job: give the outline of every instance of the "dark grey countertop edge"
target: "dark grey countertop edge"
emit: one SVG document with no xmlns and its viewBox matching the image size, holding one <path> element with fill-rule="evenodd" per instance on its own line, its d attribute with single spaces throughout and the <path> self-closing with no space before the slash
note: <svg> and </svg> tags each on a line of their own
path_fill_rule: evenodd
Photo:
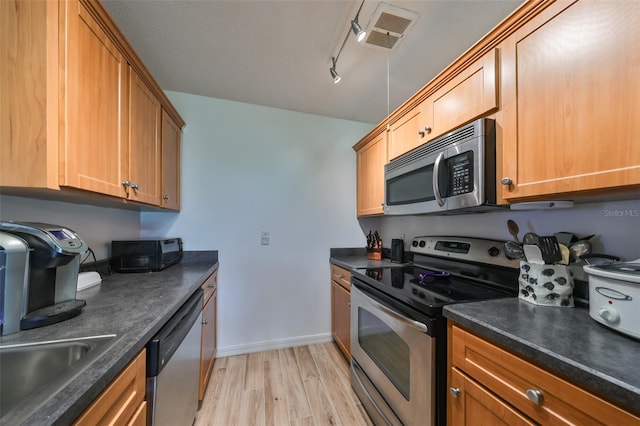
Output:
<svg viewBox="0 0 640 426">
<path fill-rule="evenodd" d="M 400 267 L 406 264 L 392 262 L 388 257 L 384 257 L 380 260 L 376 260 L 368 259 L 365 248 L 354 249 L 351 248 L 347 249 L 330 249 L 330 255 L 329 262 L 346 269 L 351 270 L 365 268 L 394 267 Z"/>
<path fill-rule="evenodd" d="M 93 335 L 111 334 L 112 330 L 124 327 L 131 331 L 121 331 L 112 346 L 89 366 L 71 380 L 66 386 L 47 401 L 33 414 L 20 424 L 27 425 L 70 425 L 112 381 L 133 358 L 144 348 L 146 344 L 219 266 L 217 251 L 199 251 L 197 252 L 185 252 L 185 256 L 179 264 L 158 272 L 137 274 L 114 274 L 104 277 L 101 286 L 84 290 L 77 295 L 93 302 L 102 317 L 92 317 L 89 321 L 84 312 L 75 319 L 45 327 L 2 337 L 1 341 L 8 344 L 57 339 L 86 334 Z M 168 292 L 171 296 L 171 300 L 165 300 L 161 309 L 156 310 L 158 314 L 151 319 L 145 317 L 145 323 L 127 326 L 126 319 L 118 318 L 112 319 L 118 326 L 110 327 L 108 317 L 119 300 L 106 300 L 95 295 L 104 290 L 107 294 L 115 294 L 119 291 L 128 291 L 137 296 L 134 283 L 138 281 L 152 285 L 156 281 L 163 282 L 162 285 L 167 285 L 167 280 L 177 280 L 181 280 L 180 285 Z M 103 320 L 103 316 L 105 321 L 104 328 L 96 327 L 95 322 Z M 66 330 L 64 324 L 77 324 L 76 329 Z M 91 331 L 82 329 L 84 321 L 93 323 L 87 326 Z M 183 276 L 189 277 L 189 282 L 184 282 Z M 131 302 L 137 303 L 143 295 L 139 294 L 139 299 Z M 127 315 L 126 309 L 121 315 Z M 107 285 L 103 290 L 98 288 Z M 111 284 L 114 288 L 108 289 Z"/>
<path fill-rule="evenodd" d="M 474 316 L 461 312 L 466 304 L 446 305 L 444 311 L 445 317 L 465 328 L 485 338 L 564 379 L 575 384 L 584 389 L 590 391 L 607 400 L 640 416 L 640 388 L 606 374 L 583 363 L 557 353 L 547 347 L 535 344 L 494 324 L 490 324 Z M 527 303 L 513 298 L 514 303 Z M 487 305 L 493 301 L 477 302 Z M 612 331 L 603 329 L 603 333 L 613 333 Z M 573 308 L 582 311 L 588 311 L 584 308 Z M 546 308 L 550 309 L 563 309 L 561 308 Z M 594 327 L 601 327 L 597 323 Z"/>
</svg>

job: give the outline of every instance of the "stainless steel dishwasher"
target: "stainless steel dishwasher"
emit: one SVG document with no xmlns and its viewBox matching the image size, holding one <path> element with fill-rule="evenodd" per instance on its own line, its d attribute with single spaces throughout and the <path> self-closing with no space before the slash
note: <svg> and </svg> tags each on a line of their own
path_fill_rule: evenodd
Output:
<svg viewBox="0 0 640 426">
<path fill-rule="evenodd" d="M 147 345 L 147 378 L 146 397 L 148 405 L 147 424 L 159 426 L 163 425 L 174 426 L 182 425 L 189 426 L 193 424 L 198 406 L 198 395 L 201 335 L 202 307 L 203 294 L 202 290 L 198 290 L 151 340 Z"/>
</svg>

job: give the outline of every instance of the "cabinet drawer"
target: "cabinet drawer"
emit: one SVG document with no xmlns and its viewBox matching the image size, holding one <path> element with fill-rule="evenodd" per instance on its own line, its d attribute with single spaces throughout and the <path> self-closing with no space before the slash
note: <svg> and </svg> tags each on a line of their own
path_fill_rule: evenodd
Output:
<svg viewBox="0 0 640 426">
<path fill-rule="evenodd" d="M 351 281 L 351 272 L 348 270 L 335 265 L 331 263 L 331 279 L 339 284 L 347 290 L 350 291 Z"/>
<path fill-rule="evenodd" d="M 455 326 L 451 326 L 451 355 L 452 365 L 462 370 L 469 376 L 532 419 L 536 422 L 548 425 L 579 424 L 640 424 L 640 418 L 635 416 L 566 381 L 498 347 Z M 528 398 L 527 393 L 539 392 L 540 400 L 538 405 Z"/>
<path fill-rule="evenodd" d="M 91 425 L 144 424 L 146 413 L 144 409 L 145 402 L 146 366 L 146 351 L 144 348 L 96 399 L 74 423 L 74 425 Z"/>
<path fill-rule="evenodd" d="M 201 286 L 204 292 L 203 297 L 203 307 L 217 289 L 217 281 L 218 269 L 209 276 Z"/>
</svg>

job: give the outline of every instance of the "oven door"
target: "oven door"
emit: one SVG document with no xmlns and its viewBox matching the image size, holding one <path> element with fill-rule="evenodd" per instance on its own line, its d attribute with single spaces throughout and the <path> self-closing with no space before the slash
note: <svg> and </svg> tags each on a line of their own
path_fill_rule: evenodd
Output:
<svg viewBox="0 0 640 426">
<path fill-rule="evenodd" d="M 428 328 L 424 323 L 412 320 L 387 307 L 354 284 L 351 289 L 351 343 L 352 365 L 352 385 L 375 423 L 432 425 L 435 421 L 435 362 L 436 338 L 427 334 Z"/>
</svg>

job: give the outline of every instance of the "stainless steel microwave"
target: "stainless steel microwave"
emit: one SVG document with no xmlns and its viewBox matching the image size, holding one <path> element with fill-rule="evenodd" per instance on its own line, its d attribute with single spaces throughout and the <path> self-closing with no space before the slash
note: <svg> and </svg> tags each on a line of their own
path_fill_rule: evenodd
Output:
<svg viewBox="0 0 640 426">
<path fill-rule="evenodd" d="M 495 120 L 482 118 L 461 127 L 411 151 L 397 158 L 385 165 L 385 194 L 384 213 L 391 215 L 425 214 L 429 213 L 452 214 L 470 211 L 484 211 L 496 208 L 496 176 Z"/>
</svg>

